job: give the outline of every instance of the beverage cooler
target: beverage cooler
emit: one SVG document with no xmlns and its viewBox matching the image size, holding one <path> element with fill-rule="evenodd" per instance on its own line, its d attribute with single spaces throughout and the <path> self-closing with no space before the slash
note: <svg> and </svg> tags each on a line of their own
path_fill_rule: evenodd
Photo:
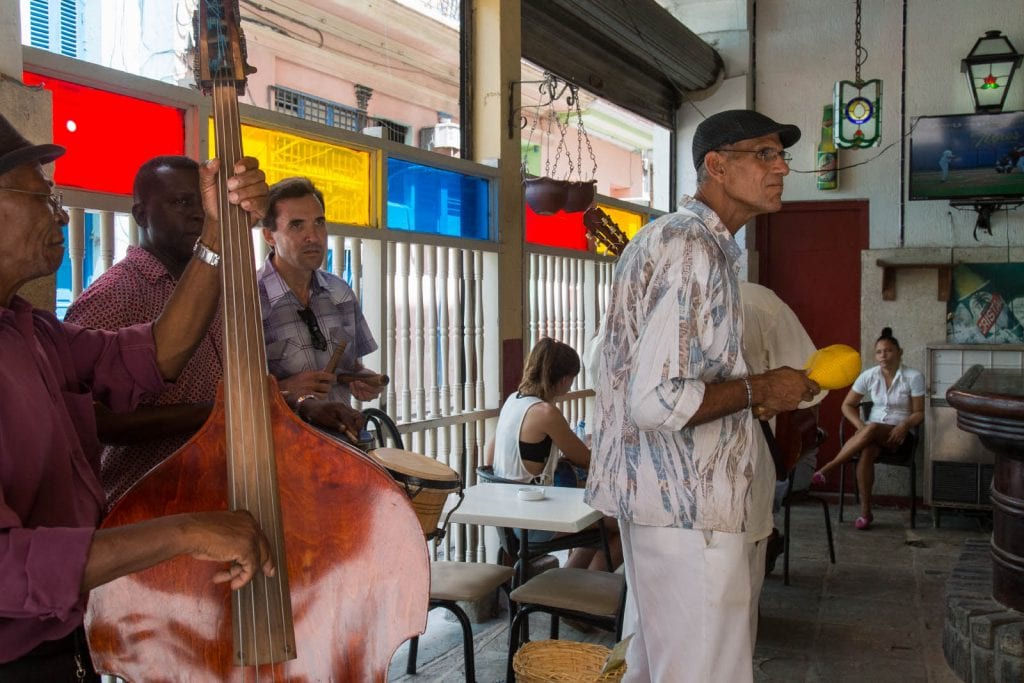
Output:
<svg viewBox="0 0 1024 683">
<path fill-rule="evenodd" d="M 989 495 L 993 470 L 993 456 L 981 443 L 977 436 L 960 430 L 956 425 L 957 411 L 946 402 L 945 392 L 972 366 L 980 365 L 986 368 L 1024 368 L 1024 344 L 966 344 L 934 343 L 927 345 L 926 390 L 924 434 L 925 469 L 925 502 L 932 508 L 935 525 L 939 524 L 941 513 L 945 510 L 990 510 Z"/>
</svg>

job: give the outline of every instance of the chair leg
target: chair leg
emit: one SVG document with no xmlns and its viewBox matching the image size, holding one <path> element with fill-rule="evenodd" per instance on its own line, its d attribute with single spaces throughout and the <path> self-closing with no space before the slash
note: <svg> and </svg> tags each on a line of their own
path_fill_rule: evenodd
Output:
<svg viewBox="0 0 1024 683">
<path fill-rule="evenodd" d="M 791 510 L 789 501 L 787 499 L 784 504 L 784 520 L 783 541 L 784 545 L 783 554 L 784 555 L 783 562 L 784 585 L 789 586 L 790 584 L 789 580 L 790 540 L 790 520 Z"/>
<path fill-rule="evenodd" d="M 832 564 L 836 564 L 833 536 L 830 519 L 829 507 L 827 501 L 823 499 L 817 499 L 822 504 L 824 516 L 830 560 Z"/>
<path fill-rule="evenodd" d="M 513 665 L 513 661 L 515 654 L 519 648 L 523 639 L 521 632 L 524 619 L 531 610 L 529 605 L 525 605 L 518 610 L 512 622 L 512 625 L 509 631 L 509 649 L 507 663 L 507 668 L 506 681 L 510 682 L 515 681 L 515 675 Z"/>
<path fill-rule="evenodd" d="M 552 612 L 551 617 L 549 635 L 552 640 L 559 640 L 559 616 L 553 613 Z"/>
<path fill-rule="evenodd" d="M 456 617 L 462 627 L 465 668 L 465 679 L 467 683 L 475 683 L 475 668 L 474 649 L 472 627 L 467 615 L 455 602 L 448 601 L 438 603 L 438 605 L 447 609 Z"/>
<path fill-rule="evenodd" d="M 911 511 L 910 524 L 911 529 L 916 529 L 916 464 L 912 457 L 911 464 L 909 468 L 910 476 Z"/>
<path fill-rule="evenodd" d="M 845 487 L 845 479 L 846 463 L 840 464 L 839 479 L 839 521 L 841 524 L 844 520 Z"/>
<path fill-rule="evenodd" d="M 408 675 L 416 675 L 416 664 L 418 649 L 418 636 L 415 636 L 410 640 L 407 667 L 406 671 Z"/>
</svg>

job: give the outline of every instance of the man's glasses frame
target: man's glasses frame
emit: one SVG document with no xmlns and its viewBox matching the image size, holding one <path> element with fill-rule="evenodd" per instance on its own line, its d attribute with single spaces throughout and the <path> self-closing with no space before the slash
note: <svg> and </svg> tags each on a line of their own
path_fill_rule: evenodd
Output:
<svg viewBox="0 0 1024 683">
<path fill-rule="evenodd" d="M 793 159 L 792 154 L 786 150 L 779 150 L 772 148 L 764 148 L 756 150 L 744 150 L 728 148 L 721 148 L 715 151 L 724 152 L 747 153 L 756 155 L 759 160 L 765 163 L 773 163 L 776 159 L 780 158 L 787 164 Z"/>
<path fill-rule="evenodd" d="M 320 328 L 318 322 L 316 315 L 309 307 L 296 310 L 300 318 L 306 325 L 310 334 L 311 343 L 314 348 L 320 351 L 327 351 L 327 340 Z"/>
<path fill-rule="evenodd" d="M 5 191 L 42 197 L 46 197 L 53 208 L 58 211 L 63 210 L 63 191 L 53 192 L 44 192 L 32 191 L 15 188 L 0 188 L 0 191 Z"/>
</svg>

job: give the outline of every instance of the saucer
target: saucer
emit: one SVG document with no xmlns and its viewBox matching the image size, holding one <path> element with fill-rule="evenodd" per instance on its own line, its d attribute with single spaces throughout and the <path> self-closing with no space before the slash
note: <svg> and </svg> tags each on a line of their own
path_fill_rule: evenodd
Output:
<svg viewBox="0 0 1024 683">
<path fill-rule="evenodd" d="M 543 488 L 527 487 L 520 487 L 517 492 L 517 496 L 520 500 L 529 501 L 536 501 L 543 500 L 546 496 Z"/>
</svg>

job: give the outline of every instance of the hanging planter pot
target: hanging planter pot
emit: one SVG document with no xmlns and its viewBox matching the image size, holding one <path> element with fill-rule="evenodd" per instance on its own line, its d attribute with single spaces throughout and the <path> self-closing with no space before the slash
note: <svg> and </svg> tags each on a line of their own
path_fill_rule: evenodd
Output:
<svg viewBox="0 0 1024 683">
<path fill-rule="evenodd" d="M 551 215 L 564 208 L 568 197 L 570 182 L 563 180 L 557 180 L 549 177 L 525 178 L 524 185 L 525 202 L 537 213 L 543 215 Z"/>
<path fill-rule="evenodd" d="M 596 180 L 590 180 L 586 181 L 575 181 L 569 182 L 567 190 L 567 197 L 563 209 L 566 212 L 581 212 L 590 208 L 594 201 L 596 193 Z"/>
</svg>

